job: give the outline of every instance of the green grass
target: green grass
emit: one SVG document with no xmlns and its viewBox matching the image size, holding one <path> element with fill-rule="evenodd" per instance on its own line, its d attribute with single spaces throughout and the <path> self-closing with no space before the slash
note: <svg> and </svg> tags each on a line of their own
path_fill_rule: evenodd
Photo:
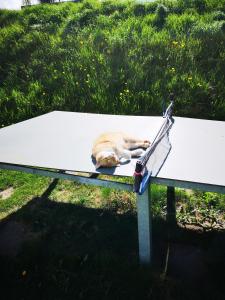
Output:
<svg viewBox="0 0 225 300">
<path fill-rule="evenodd" d="M 34 197 L 41 195 L 46 188 L 49 184 L 50 180 L 46 178 L 41 177 L 28 174 L 24 174 L 19 172 L 5 171 L 0 171 L 0 191 L 3 191 L 10 187 L 14 188 L 13 189 L 13 194 L 7 199 L 0 199 L 0 219 L 6 216 L 19 209 Z"/>
<path fill-rule="evenodd" d="M 120 299 L 124 298 L 133 299 L 148 298 L 151 293 L 153 299 L 195 299 L 213 295 L 219 298 L 223 295 L 223 286 L 218 273 L 223 270 L 223 242 L 219 248 L 215 240 L 216 235 L 222 239 L 222 228 L 209 227 L 207 221 L 214 216 L 218 220 L 223 220 L 224 231 L 224 196 L 211 193 L 204 193 L 176 190 L 179 227 L 171 236 L 171 245 L 191 245 L 204 252 L 207 260 L 207 267 L 214 275 L 213 279 L 206 276 L 207 287 L 203 289 L 199 287 L 197 293 L 193 294 L 183 280 L 171 278 L 170 270 L 165 272 L 165 253 L 168 242 L 168 229 L 165 222 L 166 206 L 166 188 L 156 185 L 152 186 L 153 231 L 154 251 L 154 263 L 151 269 L 143 269 L 138 266 L 137 227 L 135 195 L 131 193 L 77 184 L 72 182 L 60 180 L 51 182 L 47 178 L 10 171 L 1 171 L 0 182 L 0 190 L 14 187 L 14 192 L 7 200 L 0 199 L 0 235 L 5 244 L 0 244 L 0 252 L 7 247 L 10 254 L 13 247 L 18 248 L 14 256 L 5 253 L 0 255 L 1 268 L 0 277 L 2 288 L 2 292 L 7 293 L 7 299 L 69 299 L 73 298 L 90 299 Z M 192 219 L 196 216 L 198 210 L 198 222 Z M 8 238 L 6 240 L 3 232 L 7 232 Z M 206 228 L 199 233 L 201 226 Z M 192 228 L 187 227 L 191 224 Z M 193 231 L 193 222 L 195 226 Z"/>
<path fill-rule="evenodd" d="M 1 126 L 9 124 L 56 109 L 63 110 L 120 114 L 162 115 L 162 100 L 167 99 L 170 92 L 175 92 L 176 96 L 175 115 L 224 120 L 225 113 L 224 98 L 224 62 L 224 24 L 225 20 L 224 1 L 207 0 L 181 1 L 163 1 L 164 7 L 156 2 L 143 4 L 131 2 L 109 1 L 86 1 L 79 3 L 67 3 L 60 5 L 42 5 L 26 8 L 19 12 L 0 10 L 0 90 Z"/>
<path fill-rule="evenodd" d="M 136 198 L 134 193 L 105 188 L 100 188 L 86 185 L 82 185 L 72 182 L 64 180 L 59 180 L 56 186 L 51 193 L 50 198 L 53 201 L 61 203 L 67 203 L 93 209 L 101 209 L 110 211 L 116 214 L 136 214 Z M 177 212 L 178 221 L 184 224 L 193 223 L 197 225 L 202 225 L 207 224 L 206 229 L 211 229 L 218 224 L 218 228 L 224 228 L 225 195 L 206 192 L 208 193 L 189 191 L 178 189 L 176 190 Z M 0 171 L 0 191 L 3 191 L 10 187 L 13 187 L 13 194 L 7 199 L 1 199 L 0 204 L 0 217 L 2 218 L 16 211 L 29 202 L 32 198 L 40 196 L 47 188 L 50 183 L 50 179 L 44 177 L 12 171 Z M 152 201 L 152 208 L 153 216 L 165 219 L 166 213 L 166 188 L 162 186 L 152 185 L 151 189 Z M 125 178 L 120 178 L 122 182 L 131 181 Z"/>
</svg>

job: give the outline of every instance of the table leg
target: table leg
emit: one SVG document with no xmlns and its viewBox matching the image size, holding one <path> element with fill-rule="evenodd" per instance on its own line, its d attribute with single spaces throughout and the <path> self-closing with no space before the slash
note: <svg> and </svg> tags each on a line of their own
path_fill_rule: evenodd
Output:
<svg viewBox="0 0 225 300">
<path fill-rule="evenodd" d="M 168 186 L 167 189 L 167 220 L 168 224 L 172 225 L 176 225 L 176 210 L 175 193 L 175 188 L 170 186 Z"/>
<path fill-rule="evenodd" d="M 150 187 L 141 195 L 137 195 L 137 207 L 138 225 L 138 229 L 139 251 L 139 255 L 140 263 L 143 264 L 150 264 L 151 262 L 152 250 L 152 241 L 151 230 L 152 232 L 151 217 L 150 196 Z"/>
</svg>

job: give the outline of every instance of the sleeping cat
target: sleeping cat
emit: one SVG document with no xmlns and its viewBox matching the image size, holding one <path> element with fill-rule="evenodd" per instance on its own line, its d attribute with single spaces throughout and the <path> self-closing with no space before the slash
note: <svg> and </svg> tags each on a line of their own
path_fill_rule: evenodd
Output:
<svg viewBox="0 0 225 300">
<path fill-rule="evenodd" d="M 94 143 L 92 150 L 92 154 L 96 161 L 96 169 L 100 167 L 109 167 L 118 166 L 121 162 L 125 161 L 129 161 L 133 157 L 137 157 L 141 156 L 144 152 L 143 148 L 146 149 L 150 146 L 150 142 L 147 140 L 140 139 L 133 137 L 121 132 L 109 132 L 103 134 L 98 137 Z"/>
</svg>

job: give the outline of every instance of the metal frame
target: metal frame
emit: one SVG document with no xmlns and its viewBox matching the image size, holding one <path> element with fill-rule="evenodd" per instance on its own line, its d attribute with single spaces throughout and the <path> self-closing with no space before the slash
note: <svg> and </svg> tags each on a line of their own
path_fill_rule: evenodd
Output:
<svg viewBox="0 0 225 300">
<path fill-rule="evenodd" d="M 7 170 L 21 171 L 22 172 L 54 178 L 70 180 L 81 184 L 85 184 L 98 186 L 105 187 L 132 192 L 133 190 L 133 185 L 131 184 L 108 180 L 99 179 L 95 178 L 94 173 L 90 177 L 75 175 L 69 171 L 49 170 L 25 166 L 1 163 L 0 164 L 0 169 Z M 139 252 L 139 258 L 141 264 L 150 264 L 152 257 L 152 244 L 151 205 L 150 184 L 148 189 L 141 195 L 137 195 L 137 208 L 138 230 Z M 180 181 L 176 180 L 159 178 L 151 178 L 151 183 L 169 186 L 169 187 L 173 187 L 188 188 L 212 192 L 225 193 L 225 186 L 221 186 Z"/>
<path fill-rule="evenodd" d="M 225 194 L 225 186 L 215 185 L 210 184 L 206 184 L 194 182 L 183 181 L 170 179 L 160 178 L 155 177 L 151 179 L 151 183 L 168 186 L 173 187 L 175 187 L 187 189 L 199 190 L 207 192 L 214 192 L 222 194 Z"/>
<path fill-rule="evenodd" d="M 152 219 L 150 197 L 150 187 L 145 190 L 145 192 L 141 195 L 137 195 L 137 207 L 138 231 L 139 253 L 139 259 L 141 264 L 150 264 L 152 259 Z"/>
<path fill-rule="evenodd" d="M 117 181 L 104 180 L 91 177 L 82 176 L 74 175 L 70 172 L 64 171 L 49 170 L 30 167 L 26 166 L 22 166 L 9 164 L 0 163 L 0 169 L 19 171 L 36 175 L 44 176 L 52 178 L 63 179 L 69 180 L 77 182 L 81 184 L 86 184 L 104 187 L 112 188 L 121 190 L 132 191 L 134 187 L 130 184 L 117 182 Z"/>
</svg>

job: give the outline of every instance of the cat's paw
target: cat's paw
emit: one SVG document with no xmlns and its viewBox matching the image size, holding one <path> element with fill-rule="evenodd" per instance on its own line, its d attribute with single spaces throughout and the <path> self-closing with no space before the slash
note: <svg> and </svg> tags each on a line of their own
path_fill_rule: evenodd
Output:
<svg viewBox="0 0 225 300">
<path fill-rule="evenodd" d="M 142 156 L 145 152 L 145 150 L 141 149 L 136 149 L 132 151 L 132 157 L 138 157 Z"/>
<path fill-rule="evenodd" d="M 151 143 L 149 142 L 151 141 L 145 140 L 143 144 L 143 148 L 147 149 L 150 145 Z"/>
</svg>

